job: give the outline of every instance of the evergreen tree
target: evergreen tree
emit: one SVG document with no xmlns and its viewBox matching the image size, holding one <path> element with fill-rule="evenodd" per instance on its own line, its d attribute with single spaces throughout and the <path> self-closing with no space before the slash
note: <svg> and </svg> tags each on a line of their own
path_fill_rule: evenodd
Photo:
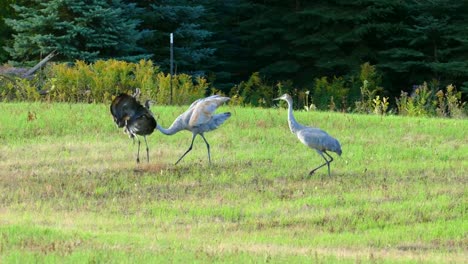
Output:
<svg viewBox="0 0 468 264">
<path fill-rule="evenodd" d="M 145 33 L 135 30 L 140 21 L 133 18 L 140 10 L 136 8 L 135 4 L 126 4 L 119 0 L 110 1 L 100 0 L 89 1 L 55 0 L 43 1 L 35 0 L 33 5 L 29 6 L 17 5 L 12 5 L 19 17 L 15 19 L 7 19 L 6 23 L 16 32 L 13 37 L 13 46 L 6 48 L 14 60 L 23 62 L 30 61 L 37 61 L 40 54 L 46 54 L 54 50 L 60 53 L 60 59 L 70 61 L 78 60 L 92 61 L 102 58 L 113 58 L 131 60 L 136 60 L 146 56 L 136 43 Z"/>
<path fill-rule="evenodd" d="M 398 76 L 398 79 L 403 80 L 398 88 L 409 88 L 413 85 L 435 79 L 445 84 L 456 83 L 460 84 L 468 79 L 468 20 L 466 16 L 468 9 L 468 3 L 464 1 L 434 0 L 432 1 L 409 1 L 405 2 L 406 14 L 403 21 L 398 27 L 395 34 L 386 39 L 386 44 L 389 48 L 382 51 L 381 66 L 386 72 L 387 77 L 392 76 Z"/>
<path fill-rule="evenodd" d="M 204 26 L 205 17 L 207 13 L 205 6 L 205 1 L 173 0 L 162 0 L 155 4 L 151 5 L 153 16 L 149 18 L 154 26 L 154 36 L 146 41 L 153 45 L 148 48 L 153 52 L 156 63 L 160 64 L 164 71 L 168 71 L 170 64 L 170 33 L 174 33 L 174 62 L 177 72 L 183 72 L 195 74 L 206 74 L 210 62 L 216 49 L 211 44 L 210 39 L 212 36 L 212 32 L 208 31 Z"/>
<path fill-rule="evenodd" d="M 8 57 L 9 57 L 8 52 L 7 52 L 3 49 L 11 40 L 12 33 L 13 33 L 11 28 L 5 24 L 5 18 L 13 18 L 15 15 L 13 8 L 10 5 L 17 1 L 13 0 L 0 0 L 0 63 L 3 62 L 7 61 Z"/>
<path fill-rule="evenodd" d="M 210 83 L 218 89 L 224 91 L 227 95 L 231 88 L 245 80 L 252 73 L 247 66 L 249 62 L 249 55 L 247 46 L 243 45 L 240 38 L 241 34 L 239 25 L 239 21 L 246 19 L 251 15 L 241 12 L 242 8 L 246 1 L 242 0 L 212 0 L 206 4 L 208 13 L 206 21 L 206 28 L 213 33 L 212 41 L 212 45 L 217 47 L 210 65 L 208 75 Z"/>
<path fill-rule="evenodd" d="M 369 0 L 357 1 L 338 0 L 318 1 L 276 1 L 249 1 L 250 3 L 243 12 L 253 14 L 251 18 L 241 22 L 243 40 L 250 45 L 254 56 L 250 65 L 273 79 L 291 79 L 295 81 L 296 85 L 312 87 L 314 78 L 324 76 L 338 76 L 347 75 L 359 70 L 359 66 L 368 61 L 373 62 L 377 59 L 376 51 L 380 47 L 378 38 L 382 36 L 381 32 L 385 27 L 385 21 L 378 21 L 392 13 L 393 3 L 389 0 L 373 1 Z"/>
<path fill-rule="evenodd" d="M 301 5 L 297 6 L 295 11 L 285 18 L 294 30 L 287 30 L 287 37 L 291 42 L 291 47 L 294 51 L 293 55 L 296 61 L 300 62 L 300 70 L 297 77 L 304 83 L 312 81 L 309 76 L 313 73 L 318 77 L 323 76 L 340 76 L 345 75 L 358 68 L 370 55 L 369 47 L 362 41 L 362 36 L 359 31 L 359 27 L 366 15 L 366 9 L 367 1 L 327 1 L 309 2 L 303 1 Z"/>
<path fill-rule="evenodd" d="M 290 78 L 300 67 L 298 63 L 293 57 L 294 49 L 291 45 L 290 40 L 286 39 L 288 28 L 292 26 L 291 23 L 287 23 L 283 18 L 295 10 L 290 8 L 290 3 L 296 1 L 285 1 L 278 0 L 266 2 L 264 1 L 245 1 L 241 6 L 241 13 L 249 15 L 239 22 L 241 45 L 247 48 L 245 54 L 249 61 L 244 66 L 247 76 L 252 72 L 260 71 L 261 74 L 271 78 L 284 80 Z"/>
</svg>

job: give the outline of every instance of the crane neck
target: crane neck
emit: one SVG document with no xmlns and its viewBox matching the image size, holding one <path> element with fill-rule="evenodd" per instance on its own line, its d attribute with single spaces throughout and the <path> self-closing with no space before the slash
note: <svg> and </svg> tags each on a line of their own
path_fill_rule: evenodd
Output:
<svg viewBox="0 0 468 264">
<path fill-rule="evenodd" d="M 295 134 L 304 127 L 305 126 L 303 126 L 297 122 L 293 114 L 293 104 L 292 100 L 287 100 L 288 104 L 288 122 L 290 129 L 293 134 Z"/>
<path fill-rule="evenodd" d="M 172 135 L 176 133 L 176 132 L 178 132 L 173 129 L 171 129 L 171 127 L 167 129 L 165 128 L 164 128 L 158 124 L 157 124 L 156 128 L 161 132 L 166 135 Z"/>
<path fill-rule="evenodd" d="M 176 119 L 172 125 L 168 128 L 167 129 L 163 127 L 158 123 L 156 127 L 159 131 L 166 135 L 172 135 L 184 129 L 184 127 L 180 125 L 180 120 L 178 119 Z"/>
</svg>

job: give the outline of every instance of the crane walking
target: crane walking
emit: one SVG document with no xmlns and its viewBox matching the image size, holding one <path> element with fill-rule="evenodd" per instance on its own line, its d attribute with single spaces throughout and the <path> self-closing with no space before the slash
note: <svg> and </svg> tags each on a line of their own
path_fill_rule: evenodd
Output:
<svg viewBox="0 0 468 264">
<path fill-rule="evenodd" d="M 124 132 L 128 134 L 133 140 L 136 138 L 138 142 L 137 163 L 140 162 L 139 156 L 140 148 L 140 140 L 138 136 L 143 136 L 146 144 L 147 162 L 149 162 L 149 149 L 146 136 L 152 134 L 157 125 L 157 123 L 149 108 L 150 100 L 146 101 L 145 106 L 142 106 L 136 99 L 139 93 L 139 89 L 133 96 L 123 93 L 117 96 L 112 102 L 110 108 L 114 121 L 119 128 L 124 127 Z"/>
<path fill-rule="evenodd" d="M 227 120 L 231 116 L 231 112 L 227 112 L 219 114 L 214 114 L 215 110 L 224 103 L 230 100 L 230 98 L 217 95 L 213 95 L 206 98 L 202 98 L 197 100 L 191 104 L 187 111 L 186 111 L 177 117 L 169 128 L 164 128 L 157 124 L 156 128 L 164 134 L 167 135 L 172 135 L 182 130 L 187 130 L 192 132 L 192 141 L 187 151 L 179 158 L 175 164 L 178 164 L 186 154 L 192 150 L 193 144 L 196 136 L 200 135 L 206 144 L 208 153 L 209 163 L 211 163 L 210 146 L 204 135 L 205 132 L 211 131 L 217 128 Z"/>
<path fill-rule="evenodd" d="M 310 148 L 314 149 L 325 159 L 325 163 L 310 171 L 309 175 L 311 175 L 318 169 L 326 165 L 328 166 L 328 174 L 330 177 L 330 164 L 333 160 L 333 157 L 328 154 L 327 151 L 331 151 L 336 153 L 341 156 L 342 152 L 340 144 L 338 140 L 332 137 L 327 133 L 321 129 L 310 127 L 304 126 L 298 123 L 295 119 L 293 113 L 293 101 L 290 95 L 285 94 L 273 100 L 285 100 L 288 104 L 288 121 L 291 132 L 297 136 L 302 143 Z M 329 160 L 323 155 L 325 154 L 329 159 Z"/>
</svg>

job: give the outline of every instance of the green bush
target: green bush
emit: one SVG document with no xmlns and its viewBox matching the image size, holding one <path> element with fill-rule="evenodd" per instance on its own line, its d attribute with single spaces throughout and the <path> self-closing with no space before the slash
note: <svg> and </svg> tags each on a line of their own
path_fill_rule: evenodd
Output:
<svg viewBox="0 0 468 264">
<path fill-rule="evenodd" d="M 272 100 L 277 96 L 278 92 L 278 87 L 273 86 L 268 84 L 261 78 L 259 73 L 255 71 L 250 77 L 248 81 L 242 82 L 238 85 L 232 88 L 230 95 L 233 99 L 233 104 L 243 105 L 248 106 L 257 106 L 268 107 L 272 106 L 273 102 Z"/>
<path fill-rule="evenodd" d="M 316 78 L 315 81 L 313 91 L 312 101 L 318 109 L 326 110 L 327 109 L 332 111 L 336 110 L 337 106 L 341 109 L 345 109 L 346 105 L 347 97 L 349 90 L 345 85 L 345 81 L 343 77 L 334 77 L 330 82 L 326 76 L 321 78 Z"/>
</svg>

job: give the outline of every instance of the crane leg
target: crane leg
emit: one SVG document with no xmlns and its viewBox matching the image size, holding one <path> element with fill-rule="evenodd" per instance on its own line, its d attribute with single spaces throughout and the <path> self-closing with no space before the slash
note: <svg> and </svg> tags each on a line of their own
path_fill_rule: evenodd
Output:
<svg viewBox="0 0 468 264">
<path fill-rule="evenodd" d="M 144 138 L 146 146 L 147 157 L 147 161 L 149 164 L 149 148 L 147 142 L 146 136 L 145 134 Z"/>
<path fill-rule="evenodd" d="M 328 166 L 328 173 L 330 177 L 330 164 L 333 160 L 333 159 L 328 153 L 324 151 L 325 152 L 318 152 L 323 158 L 326 162 L 323 164 L 310 171 L 309 176 L 310 176 L 318 169 L 326 165 Z M 327 160 L 325 156 L 322 154 L 325 153 L 330 159 L 331 160 Z"/>
<path fill-rule="evenodd" d="M 330 161 L 329 159 L 327 163 L 328 167 L 328 172 L 330 178 L 331 173 L 330 175 L 330 164 L 333 160 L 333 157 L 330 155 L 325 151 L 324 152 L 330 159 Z"/>
<path fill-rule="evenodd" d="M 200 134 L 203 139 L 205 142 L 207 147 L 208 153 L 209 163 L 211 164 L 210 150 L 210 146 L 203 134 Z"/>
<path fill-rule="evenodd" d="M 194 140 L 196 136 L 196 134 L 194 134 L 192 138 L 192 141 L 190 146 L 186 152 L 179 158 L 175 164 L 176 166 L 182 158 L 189 152 L 191 151 L 193 146 Z"/>
</svg>

